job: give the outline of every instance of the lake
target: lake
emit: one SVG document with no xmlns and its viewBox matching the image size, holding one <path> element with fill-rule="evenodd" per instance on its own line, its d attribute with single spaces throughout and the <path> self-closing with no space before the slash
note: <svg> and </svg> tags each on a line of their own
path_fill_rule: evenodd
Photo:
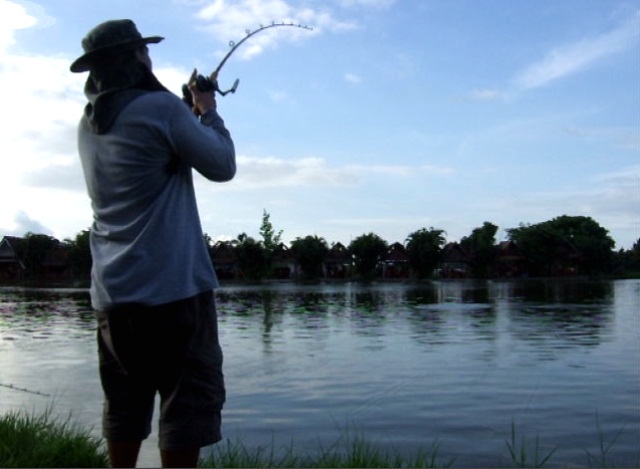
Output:
<svg viewBox="0 0 640 469">
<path fill-rule="evenodd" d="M 518 445 L 524 439 L 528 455 L 533 458 L 538 437 L 541 457 L 557 447 L 549 466 L 599 466 L 601 444 L 610 445 L 605 461 L 618 467 L 637 467 L 640 463 L 640 280 L 598 281 L 572 280 L 468 281 L 414 283 L 375 283 L 229 285 L 217 291 L 221 343 L 224 351 L 228 399 L 223 414 L 223 436 L 251 447 L 273 445 L 311 453 L 345 438 L 361 436 L 381 449 L 411 456 L 437 442 L 440 461 L 454 458 L 453 467 L 491 467 L 512 465 L 507 445 L 514 424 Z M 98 377 L 94 319 L 87 290 L 0 287 L 0 412 L 21 409 L 37 411 L 53 404 L 56 412 L 89 427 L 99 436 L 102 395 Z M 150 468 L 160 464 L 154 436 L 144 443 L 139 464 Z"/>
</svg>

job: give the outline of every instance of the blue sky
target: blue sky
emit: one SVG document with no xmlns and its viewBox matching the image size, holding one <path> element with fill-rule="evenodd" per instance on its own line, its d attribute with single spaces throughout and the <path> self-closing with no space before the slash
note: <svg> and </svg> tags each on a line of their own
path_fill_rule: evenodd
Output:
<svg viewBox="0 0 640 469">
<path fill-rule="evenodd" d="M 273 21 L 291 21 L 313 27 L 313 32 L 291 27 L 271 28 L 248 39 L 226 63 L 219 77 L 222 88 L 240 78 L 238 93 L 218 98 L 218 108 L 234 138 L 238 157 L 238 175 L 231 183 L 215 184 L 195 178 L 203 229 L 215 239 L 231 239 L 243 232 L 258 238 L 263 209 L 286 241 L 312 234 L 347 244 L 361 234 L 374 232 L 389 242 L 403 242 L 409 234 L 423 227 L 444 229 L 448 241 L 457 241 L 487 220 L 499 226 L 498 238 L 521 223 L 538 223 L 561 215 L 590 216 L 609 230 L 618 247 L 629 249 L 640 236 L 640 3 L 636 0 L 299 0 L 44 0 L 40 1 L 0 0 L 0 116 L 2 167 L 0 174 L 0 236 L 31 231 L 69 238 L 91 225 L 91 212 L 75 147 L 75 130 L 85 102 L 82 90 L 86 74 L 71 74 L 67 67 L 81 52 L 80 41 L 89 29 L 106 19 L 132 18 L 143 35 L 161 35 L 167 39 L 150 47 L 155 73 L 176 94 L 194 67 L 208 74 L 229 49 L 229 41 L 240 41 L 248 31 Z"/>
</svg>

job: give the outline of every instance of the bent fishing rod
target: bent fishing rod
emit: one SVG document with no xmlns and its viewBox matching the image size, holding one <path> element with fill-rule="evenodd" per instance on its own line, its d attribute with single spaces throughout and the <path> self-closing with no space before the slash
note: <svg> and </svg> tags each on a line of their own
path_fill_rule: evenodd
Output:
<svg viewBox="0 0 640 469">
<path fill-rule="evenodd" d="M 235 80 L 231 88 L 224 91 L 219 88 L 217 77 L 221 69 L 230 57 L 247 39 L 264 30 L 276 27 L 294 27 L 307 30 L 314 30 L 306 25 L 297 24 L 290 22 L 288 23 L 284 22 L 272 22 L 268 25 L 262 25 L 257 29 L 252 31 L 247 28 L 245 37 L 238 42 L 230 41 L 228 46 L 232 47 L 209 77 L 201 75 L 196 75 L 195 80 L 197 89 L 202 92 L 211 91 L 217 92 L 223 96 L 229 93 L 235 93 L 239 83 L 239 79 Z M 187 84 L 182 85 L 183 101 L 192 108 L 193 106 L 193 99 Z"/>
</svg>

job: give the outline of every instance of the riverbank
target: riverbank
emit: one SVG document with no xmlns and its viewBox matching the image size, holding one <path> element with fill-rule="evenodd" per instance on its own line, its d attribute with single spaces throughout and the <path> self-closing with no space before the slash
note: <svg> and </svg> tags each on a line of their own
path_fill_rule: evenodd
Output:
<svg viewBox="0 0 640 469">
<path fill-rule="evenodd" d="M 446 457 L 439 454 L 439 443 L 435 442 L 410 458 L 395 452 L 386 450 L 370 442 L 361 434 L 356 432 L 355 436 L 347 433 L 327 448 L 322 448 L 314 455 L 303 454 L 296 450 L 293 444 L 279 449 L 273 444 L 250 449 L 240 442 L 224 441 L 215 446 L 212 451 L 199 461 L 199 467 L 208 468 L 325 468 L 419 468 L 452 467 L 455 463 L 455 457 Z M 22 412 L 12 412 L 0 417 L 0 468 L 35 467 L 108 467 L 108 460 L 103 441 L 73 423 L 70 418 L 62 419 L 54 417 L 50 409 L 39 415 Z M 552 458 L 559 447 L 541 444 L 540 437 L 530 438 L 519 435 L 515 424 L 511 424 L 511 437 L 505 441 L 505 455 L 496 455 L 496 467 L 560 467 Z M 601 443 L 599 455 L 585 452 L 585 467 L 615 467 L 615 456 L 611 454 L 621 430 L 611 441 L 605 441 L 597 421 L 597 429 Z M 639 460 L 634 465 L 617 467 L 638 467 Z"/>
</svg>

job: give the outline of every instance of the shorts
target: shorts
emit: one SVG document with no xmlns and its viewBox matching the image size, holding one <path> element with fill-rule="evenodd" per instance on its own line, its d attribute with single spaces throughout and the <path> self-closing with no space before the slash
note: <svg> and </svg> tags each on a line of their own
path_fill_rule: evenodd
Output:
<svg viewBox="0 0 640 469">
<path fill-rule="evenodd" d="M 123 304 L 98 313 L 98 346 L 101 382 L 105 395 L 103 415 L 103 436 L 110 441 L 142 441 L 150 435 L 156 394 L 160 394 L 159 447 L 165 450 L 175 450 L 207 446 L 220 440 L 221 411 L 225 400 L 225 390 L 222 369 L 223 356 L 218 338 L 217 317 L 213 293 L 209 291 L 190 298 L 157 306 L 147 306 L 139 304 Z"/>
</svg>

